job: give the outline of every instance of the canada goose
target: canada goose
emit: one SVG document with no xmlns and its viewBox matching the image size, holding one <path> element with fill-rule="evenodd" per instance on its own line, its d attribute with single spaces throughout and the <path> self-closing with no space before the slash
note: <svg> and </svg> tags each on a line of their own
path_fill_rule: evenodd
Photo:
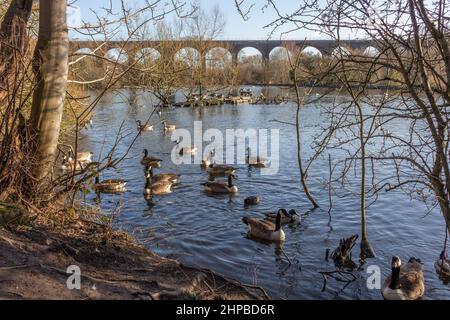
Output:
<svg viewBox="0 0 450 320">
<path fill-rule="evenodd" d="M 83 128 L 93 127 L 93 122 L 92 118 L 87 120 L 82 124 Z"/>
<path fill-rule="evenodd" d="M 176 128 L 176 126 L 172 124 L 167 124 L 167 122 L 165 121 L 163 121 L 164 129 L 164 131 L 174 131 Z"/>
<path fill-rule="evenodd" d="M 235 172 L 235 168 L 229 165 L 227 165 L 221 164 L 223 165 L 215 164 L 210 164 L 206 169 L 206 171 L 212 175 L 233 175 Z"/>
<path fill-rule="evenodd" d="M 434 264 L 437 274 L 445 278 L 450 278 L 450 258 L 449 260 L 445 250 L 443 250 L 440 255 L 439 259 Z"/>
<path fill-rule="evenodd" d="M 258 196 L 251 196 L 244 199 L 244 206 L 255 205 L 260 203 L 260 197 Z"/>
<path fill-rule="evenodd" d="M 153 129 L 153 125 L 152 125 L 148 123 L 142 124 L 140 120 L 136 120 L 137 124 L 137 128 L 139 132 L 148 131 L 152 131 Z"/>
<path fill-rule="evenodd" d="M 180 142 L 180 140 L 177 140 L 176 142 L 179 155 L 183 156 L 184 155 L 191 155 L 196 153 L 197 151 L 197 147 L 195 146 L 194 145 L 180 148 L 179 146 Z"/>
<path fill-rule="evenodd" d="M 89 164 L 92 162 L 92 158 L 93 152 L 86 151 L 84 152 L 77 152 L 76 162 L 75 169 L 76 171 L 84 169 Z M 61 169 L 64 171 L 69 171 L 73 170 L 73 168 L 75 160 L 74 152 L 72 148 L 73 147 L 70 147 L 66 156 L 63 157 L 63 160 L 61 165 Z"/>
<path fill-rule="evenodd" d="M 211 182 L 211 181 L 203 183 L 202 184 L 206 188 L 204 188 L 206 192 L 215 193 L 235 193 L 239 192 L 237 186 L 233 185 L 232 178 L 236 179 L 237 178 L 233 175 L 229 175 L 228 177 L 228 181 L 224 182 Z"/>
<path fill-rule="evenodd" d="M 287 224 L 296 223 L 300 222 L 300 215 L 293 209 L 289 210 L 289 212 L 284 209 L 279 209 L 279 211 L 277 212 L 281 212 L 281 223 L 283 224 Z M 273 222 L 275 221 L 278 214 L 278 213 L 266 213 L 266 220 L 272 221 Z"/>
<path fill-rule="evenodd" d="M 260 220 L 256 218 L 252 217 L 247 217 L 247 216 L 243 218 L 243 222 L 248 226 L 248 233 L 252 236 L 263 240 L 272 241 L 285 241 L 285 234 L 281 227 L 281 218 L 282 214 L 280 209 L 277 214 L 276 218 L 275 223 L 265 220 Z"/>
<path fill-rule="evenodd" d="M 84 152 L 77 152 L 76 160 L 82 162 L 90 163 L 92 161 L 91 158 L 92 158 L 93 152 L 86 151 Z M 67 160 L 67 161 L 71 162 L 75 161 L 75 157 L 72 149 L 71 147 L 68 151 L 68 155 L 63 157 L 63 160 Z"/>
<path fill-rule="evenodd" d="M 122 179 L 110 179 L 104 180 L 100 182 L 99 177 L 97 174 L 95 178 L 94 188 L 97 192 L 110 193 L 121 193 L 126 191 L 125 185 L 128 182 Z"/>
<path fill-rule="evenodd" d="M 209 157 L 208 158 L 202 159 L 200 166 L 202 169 L 206 169 L 211 163 L 211 161 Z"/>
<path fill-rule="evenodd" d="M 74 160 L 66 160 L 68 159 L 62 161 L 61 168 L 63 171 L 73 171 Z M 77 161 L 77 163 L 75 167 L 75 171 L 79 171 L 84 169 L 88 166 L 89 162 L 87 162 Z"/>
<path fill-rule="evenodd" d="M 262 168 L 266 167 L 267 163 L 267 161 L 266 159 L 259 156 L 255 157 L 251 156 L 251 148 L 249 147 L 247 148 L 247 152 L 246 163 L 250 166 L 252 166 Z"/>
<path fill-rule="evenodd" d="M 149 167 L 148 173 L 149 172 L 152 183 L 160 182 L 162 181 L 166 181 L 170 182 L 174 184 L 177 183 L 180 177 L 180 175 L 172 173 L 163 173 L 155 175 L 153 173 L 153 167 Z"/>
<path fill-rule="evenodd" d="M 161 163 L 162 160 L 158 158 L 154 157 L 148 156 L 148 150 L 146 149 L 143 150 L 144 155 L 140 162 L 140 163 L 148 168 L 151 167 L 160 167 Z"/>
<path fill-rule="evenodd" d="M 211 165 L 209 164 L 211 164 L 215 154 L 215 150 L 211 150 L 209 154 L 206 158 L 202 159 L 202 160 L 200 165 L 202 169 L 205 169 Z"/>
<path fill-rule="evenodd" d="M 392 270 L 392 274 L 387 277 L 384 282 L 382 288 L 382 295 L 387 300 L 414 300 L 422 297 L 425 290 L 424 277 L 420 260 L 411 257 L 406 265 L 402 266 L 400 258 L 397 256 L 393 256 L 391 264 Z"/>
<path fill-rule="evenodd" d="M 171 190 L 172 182 L 168 181 L 161 181 L 153 183 L 152 183 L 150 175 L 150 173 L 146 173 L 145 178 L 146 176 L 146 183 L 144 189 L 144 195 L 158 195 L 167 194 L 172 192 Z"/>
</svg>

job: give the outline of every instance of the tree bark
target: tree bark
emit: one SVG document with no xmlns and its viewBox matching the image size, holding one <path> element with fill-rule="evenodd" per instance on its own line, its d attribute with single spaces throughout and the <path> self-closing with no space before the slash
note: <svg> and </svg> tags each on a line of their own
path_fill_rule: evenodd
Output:
<svg viewBox="0 0 450 320">
<path fill-rule="evenodd" d="M 17 62 L 23 57 L 26 52 L 28 47 L 27 42 L 26 31 L 27 23 L 31 14 L 33 0 L 13 0 L 7 10 L 0 27 L 0 104 L 8 94 L 14 92 L 15 83 L 14 78 L 17 77 L 17 73 L 18 67 Z"/>
<path fill-rule="evenodd" d="M 66 16 L 67 0 L 40 0 L 39 25 L 39 34 L 33 60 L 33 68 L 36 76 L 37 84 L 33 97 L 33 101 L 30 119 L 30 126 L 33 137 L 33 143 L 35 162 L 33 169 L 34 178 L 40 183 L 51 177 L 52 168 L 60 131 L 60 127 L 66 90 L 68 69 L 68 32 L 66 24 Z"/>
</svg>

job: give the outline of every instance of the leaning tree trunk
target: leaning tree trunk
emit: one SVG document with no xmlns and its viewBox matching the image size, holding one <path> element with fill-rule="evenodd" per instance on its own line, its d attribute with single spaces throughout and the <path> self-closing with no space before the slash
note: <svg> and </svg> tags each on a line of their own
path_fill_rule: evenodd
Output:
<svg viewBox="0 0 450 320">
<path fill-rule="evenodd" d="M 39 186 L 51 176 L 52 168 L 60 131 L 60 127 L 66 90 L 68 69 L 68 32 L 66 22 L 66 16 L 67 0 L 40 0 L 39 25 L 39 35 L 34 55 L 33 68 L 36 76 L 37 84 L 34 93 L 30 121 L 30 126 L 33 137 L 33 143 L 35 162 L 32 169 L 34 177 L 38 182 Z"/>
<path fill-rule="evenodd" d="M 27 23 L 31 14 L 33 0 L 13 0 L 3 18 L 0 28 L 0 103 L 2 103 L 8 94 L 14 92 L 18 76 L 17 72 L 24 68 L 17 63 L 23 58 L 27 50 L 27 36 L 26 31 Z"/>
</svg>

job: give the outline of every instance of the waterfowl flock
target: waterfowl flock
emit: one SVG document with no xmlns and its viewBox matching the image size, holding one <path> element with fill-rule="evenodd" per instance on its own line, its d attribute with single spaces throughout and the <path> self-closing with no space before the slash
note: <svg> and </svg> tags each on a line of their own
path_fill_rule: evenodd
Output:
<svg viewBox="0 0 450 320">
<path fill-rule="evenodd" d="M 425 291 L 425 283 L 422 263 L 419 259 L 411 257 L 406 264 L 402 264 L 400 257 L 394 255 L 391 262 L 391 273 L 386 277 L 380 290 L 382 297 L 387 300 L 413 300 L 422 298 Z M 247 226 L 247 235 L 249 239 L 256 239 L 283 244 L 287 239 L 282 226 L 302 223 L 301 215 L 294 209 L 288 210 L 281 208 L 274 212 L 263 213 L 264 217 L 244 216 L 241 221 Z M 214 160 L 216 150 L 211 150 L 206 158 L 202 158 L 200 168 L 207 173 L 209 180 L 201 183 L 206 194 L 225 194 L 234 195 L 240 191 L 235 182 L 238 178 L 236 174 L 237 168 L 228 164 L 217 164 Z M 155 173 L 153 169 L 161 167 L 162 159 L 149 155 L 148 149 L 143 149 L 143 156 L 139 162 L 144 168 L 145 183 L 143 187 L 143 194 L 146 200 L 150 199 L 149 205 L 156 204 L 151 200 L 153 196 L 165 195 L 173 192 L 172 188 L 180 182 L 181 176 L 176 173 Z M 61 167 L 64 170 L 72 170 L 75 164 L 75 170 L 81 170 L 92 164 L 93 152 L 77 152 L 76 157 L 71 147 L 63 159 Z M 112 179 L 100 180 L 100 176 L 96 173 L 94 183 L 92 187 L 97 193 L 125 193 L 127 181 L 122 179 Z M 450 280 L 450 261 L 444 249 L 434 264 L 437 275 L 444 279 Z M 263 168 L 268 165 L 268 161 L 260 156 L 252 154 L 251 148 L 246 148 L 246 164 L 250 167 Z M 180 147 L 179 139 L 176 143 L 177 153 L 182 156 L 196 154 L 197 146 L 190 146 Z M 259 204 L 261 200 L 259 196 L 249 196 L 243 199 L 245 208 Z M 138 133 L 153 131 L 153 125 L 136 120 Z M 164 119 L 162 123 L 164 132 L 173 132 L 177 127 L 173 124 L 168 124 Z M 224 179 L 216 180 L 217 177 L 224 177 Z"/>
</svg>

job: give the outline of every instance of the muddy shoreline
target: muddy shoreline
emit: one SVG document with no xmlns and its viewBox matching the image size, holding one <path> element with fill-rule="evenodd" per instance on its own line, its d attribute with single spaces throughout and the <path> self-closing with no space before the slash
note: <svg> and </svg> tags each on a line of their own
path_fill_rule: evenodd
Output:
<svg viewBox="0 0 450 320">
<path fill-rule="evenodd" d="M 90 221 L 74 220 L 60 229 L 36 224 L 10 227 L 0 227 L 0 299 L 118 299 L 133 300 L 188 299 L 192 300 L 209 299 L 231 300 L 238 299 L 266 299 L 270 298 L 262 288 L 244 284 L 228 279 L 209 270 L 185 266 L 178 261 L 158 256 L 139 244 L 125 233 L 112 230 L 109 226 Z M 67 272 L 67 268 L 72 265 L 79 267 L 81 272 L 80 289 L 67 289 L 67 278 L 72 275 Z"/>
</svg>

